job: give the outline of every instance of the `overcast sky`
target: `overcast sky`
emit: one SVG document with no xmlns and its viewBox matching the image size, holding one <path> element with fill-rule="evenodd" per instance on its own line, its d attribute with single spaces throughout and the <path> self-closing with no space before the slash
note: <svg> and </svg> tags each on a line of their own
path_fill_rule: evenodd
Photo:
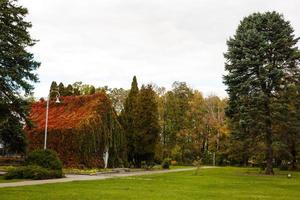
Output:
<svg viewBox="0 0 300 200">
<path fill-rule="evenodd" d="M 233 35 L 241 19 L 254 12 L 277 11 L 285 16 L 291 23 L 295 30 L 296 36 L 300 36 L 300 0 L 294 0 L 146 0 L 19 0 L 20 4 L 28 8 L 29 12 L 28 19 L 33 25 L 31 31 L 33 38 L 40 40 L 31 50 L 35 55 L 36 59 L 42 63 L 38 71 L 40 82 L 35 85 L 35 97 L 47 96 L 50 85 L 53 80 L 67 84 L 77 81 L 98 86 L 121 87 L 129 89 L 133 75 L 137 76 L 139 84 L 153 83 L 170 89 L 173 81 L 185 81 L 192 87 L 201 91 L 206 95 L 216 94 L 222 97 L 226 96 L 225 87 L 222 82 L 222 77 L 224 73 L 224 61 L 223 54 L 226 50 L 226 40 Z"/>
</svg>

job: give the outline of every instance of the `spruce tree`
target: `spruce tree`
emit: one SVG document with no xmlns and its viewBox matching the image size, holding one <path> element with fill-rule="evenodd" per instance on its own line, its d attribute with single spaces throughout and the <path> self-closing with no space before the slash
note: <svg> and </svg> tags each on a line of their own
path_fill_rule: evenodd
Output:
<svg viewBox="0 0 300 200">
<path fill-rule="evenodd" d="M 295 75 L 299 70 L 299 51 L 296 45 L 299 39 L 294 37 L 294 31 L 289 22 L 284 19 L 283 16 L 275 12 L 267 12 L 265 13 L 255 13 L 243 19 L 238 27 L 234 36 L 227 41 L 228 51 L 224 54 L 226 59 L 225 69 L 228 73 L 224 78 L 224 82 L 228 87 L 227 91 L 229 95 L 229 104 L 226 115 L 231 119 L 233 131 L 237 136 L 237 138 L 247 138 L 254 137 L 263 138 L 265 146 L 266 174 L 273 174 L 273 147 L 274 131 L 272 128 L 278 119 L 278 107 L 282 92 L 289 84 L 295 80 Z"/>
<path fill-rule="evenodd" d="M 22 97 L 23 94 L 30 95 L 33 89 L 32 83 L 38 81 L 38 76 L 33 72 L 39 67 L 40 63 L 36 62 L 32 53 L 27 50 L 35 44 L 35 42 L 29 34 L 29 29 L 32 26 L 30 22 L 25 21 L 25 18 L 28 12 L 26 8 L 19 6 L 15 0 L 0 0 L 0 79 L 0 142 L 11 151 L 17 151 L 24 150 L 25 138 L 23 131 L 23 126 L 22 122 L 27 122 L 28 108 L 27 102 Z"/>
<path fill-rule="evenodd" d="M 58 86 L 58 91 L 61 97 L 62 96 L 66 96 L 66 90 L 63 83 L 61 81 Z M 55 97 L 57 95 L 55 92 Z"/>
</svg>

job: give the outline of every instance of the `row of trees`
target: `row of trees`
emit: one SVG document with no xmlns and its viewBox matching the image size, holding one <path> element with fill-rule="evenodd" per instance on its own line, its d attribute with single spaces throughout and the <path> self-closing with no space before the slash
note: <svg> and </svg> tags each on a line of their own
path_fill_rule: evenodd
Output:
<svg viewBox="0 0 300 200">
<path fill-rule="evenodd" d="M 165 158 L 170 158 L 179 163 L 186 164 L 191 164 L 193 161 L 201 159 L 208 164 L 212 164 L 213 155 L 215 155 L 217 163 L 224 163 L 228 162 L 225 158 L 221 157 L 222 153 L 223 141 L 227 138 L 228 132 L 226 125 L 224 110 L 226 106 L 226 100 L 213 95 L 206 98 L 198 91 L 191 88 L 184 82 L 173 82 L 172 90 L 168 91 L 164 88 L 153 85 L 142 86 L 140 90 L 135 76 L 132 82 L 130 91 L 122 88 L 95 87 L 77 82 L 64 88 L 62 82 L 58 85 L 53 81 L 51 85 L 51 90 L 58 90 L 63 96 L 93 94 L 94 92 L 105 91 L 110 98 L 115 109 L 119 115 L 119 119 L 125 130 L 127 141 L 127 150 L 128 162 L 137 167 L 141 166 L 142 161 L 146 161 L 149 165 L 152 161 L 160 162 Z M 78 93 L 67 92 L 70 88 L 80 92 Z M 90 94 L 84 91 L 91 91 L 90 88 L 94 88 Z"/>
</svg>

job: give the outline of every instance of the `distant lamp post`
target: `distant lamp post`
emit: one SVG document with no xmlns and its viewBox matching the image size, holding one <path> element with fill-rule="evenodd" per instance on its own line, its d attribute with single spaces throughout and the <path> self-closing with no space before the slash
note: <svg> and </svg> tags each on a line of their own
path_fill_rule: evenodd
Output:
<svg viewBox="0 0 300 200">
<path fill-rule="evenodd" d="M 48 95 L 47 101 L 46 112 L 45 128 L 44 143 L 44 150 L 48 149 L 47 148 L 47 136 L 48 120 L 49 104 L 51 93 L 56 92 L 56 99 L 55 103 L 60 103 L 59 96 L 60 98 L 60 93 L 57 91 L 51 91 L 51 89 Z"/>
</svg>

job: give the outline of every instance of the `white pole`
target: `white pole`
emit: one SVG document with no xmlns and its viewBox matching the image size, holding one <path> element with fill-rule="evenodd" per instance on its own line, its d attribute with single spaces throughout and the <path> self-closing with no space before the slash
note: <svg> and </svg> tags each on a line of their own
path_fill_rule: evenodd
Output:
<svg viewBox="0 0 300 200">
<path fill-rule="evenodd" d="M 49 93 L 47 101 L 46 112 L 45 128 L 44 143 L 44 150 L 46 150 L 47 146 L 47 133 L 48 119 L 48 113 L 49 107 L 50 93 Z"/>
<path fill-rule="evenodd" d="M 109 152 L 109 148 L 107 147 L 105 147 L 103 155 L 104 164 L 104 168 L 107 168 L 108 162 Z"/>
</svg>

